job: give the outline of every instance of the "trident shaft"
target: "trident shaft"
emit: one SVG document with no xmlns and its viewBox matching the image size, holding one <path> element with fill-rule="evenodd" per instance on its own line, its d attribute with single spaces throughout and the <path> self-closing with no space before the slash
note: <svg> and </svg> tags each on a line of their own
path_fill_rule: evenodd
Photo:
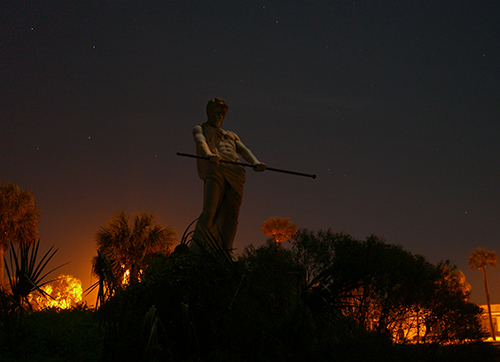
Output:
<svg viewBox="0 0 500 362">
<path fill-rule="evenodd" d="M 274 168 L 269 167 L 265 167 L 267 171 L 271 171 L 290 174 L 300 176 L 310 177 L 314 179 L 316 179 L 316 175 L 314 174 L 308 174 L 292 171 Z M 208 160 L 209 158 L 207 157 L 177 152 L 177 155 L 180 156 Z M 253 167 L 253 165 L 252 164 L 233 161 L 230 161 L 220 160 L 220 162 L 239 165 L 246 167 Z"/>
</svg>

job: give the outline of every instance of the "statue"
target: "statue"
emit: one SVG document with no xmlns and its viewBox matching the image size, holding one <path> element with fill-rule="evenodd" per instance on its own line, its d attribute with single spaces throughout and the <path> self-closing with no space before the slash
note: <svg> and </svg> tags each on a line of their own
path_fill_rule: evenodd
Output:
<svg viewBox="0 0 500 362">
<path fill-rule="evenodd" d="M 239 162 L 238 154 L 242 156 L 246 161 L 253 165 L 254 170 L 260 172 L 266 170 L 266 165 L 258 160 L 248 148 L 244 145 L 236 134 L 221 128 L 222 123 L 228 110 L 228 105 L 223 99 L 215 98 L 209 101 L 206 107 L 207 121 L 194 127 L 193 134 L 196 145 L 198 175 L 204 182 L 203 210 L 196 224 L 195 234 L 202 235 L 207 232 L 219 243 L 231 252 L 237 229 L 239 212 L 242 201 L 245 178 L 245 168 Z M 197 253 L 199 246 L 193 243 L 191 249 Z"/>
</svg>

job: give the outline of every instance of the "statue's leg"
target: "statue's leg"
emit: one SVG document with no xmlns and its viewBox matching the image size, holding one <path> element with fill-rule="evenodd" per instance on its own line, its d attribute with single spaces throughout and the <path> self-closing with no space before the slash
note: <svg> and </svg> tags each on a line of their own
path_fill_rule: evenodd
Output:
<svg viewBox="0 0 500 362">
<path fill-rule="evenodd" d="M 215 180 L 211 178 L 207 178 L 204 183 L 204 190 L 203 211 L 200 217 L 199 221 L 199 225 L 211 231 L 213 224 L 214 218 L 218 208 L 221 200 L 222 188 L 220 184 Z"/>
<path fill-rule="evenodd" d="M 221 230 L 221 235 L 223 244 L 228 250 L 232 249 L 235 236 L 237 231 L 238 223 L 239 212 L 242 201 L 241 195 L 236 192 L 229 184 L 226 184 L 226 188 L 223 201 L 224 213 L 225 217 L 223 226 Z"/>
<path fill-rule="evenodd" d="M 222 244 L 220 232 L 219 233 L 220 227 L 216 221 L 220 206 L 223 193 L 222 187 L 220 181 L 214 178 L 207 178 L 204 182 L 204 187 L 203 210 L 196 224 L 195 231 L 193 238 L 194 239 L 190 246 L 191 251 L 196 254 L 200 254 L 201 243 L 199 246 L 198 244 L 203 242 L 206 237 L 214 238 L 218 243 Z"/>
</svg>

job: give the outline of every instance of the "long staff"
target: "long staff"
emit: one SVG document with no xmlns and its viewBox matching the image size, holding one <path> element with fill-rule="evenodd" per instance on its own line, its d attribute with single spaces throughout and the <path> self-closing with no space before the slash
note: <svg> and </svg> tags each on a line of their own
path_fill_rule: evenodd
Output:
<svg viewBox="0 0 500 362">
<path fill-rule="evenodd" d="M 271 171 L 290 174 L 295 175 L 301 176 L 310 177 L 314 179 L 316 178 L 316 174 L 308 174 L 292 171 L 274 168 L 269 167 L 265 167 L 267 171 Z M 246 167 L 253 167 L 254 165 L 247 163 L 232 161 L 220 160 L 220 162 L 239 165 Z M 178 157 L 179 156 L 188 157 L 208 160 L 209 158 L 207 157 L 177 152 Z"/>
</svg>

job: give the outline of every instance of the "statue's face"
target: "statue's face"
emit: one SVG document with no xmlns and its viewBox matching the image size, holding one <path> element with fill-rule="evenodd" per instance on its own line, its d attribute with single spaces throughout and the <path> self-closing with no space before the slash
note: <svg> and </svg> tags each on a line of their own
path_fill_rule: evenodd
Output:
<svg viewBox="0 0 500 362">
<path fill-rule="evenodd" d="M 211 126 L 219 128 L 221 127 L 223 120 L 226 114 L 226 110 L 222 107 L 214 107 L 208 114 L 208 122 Z"/>
</svg>

